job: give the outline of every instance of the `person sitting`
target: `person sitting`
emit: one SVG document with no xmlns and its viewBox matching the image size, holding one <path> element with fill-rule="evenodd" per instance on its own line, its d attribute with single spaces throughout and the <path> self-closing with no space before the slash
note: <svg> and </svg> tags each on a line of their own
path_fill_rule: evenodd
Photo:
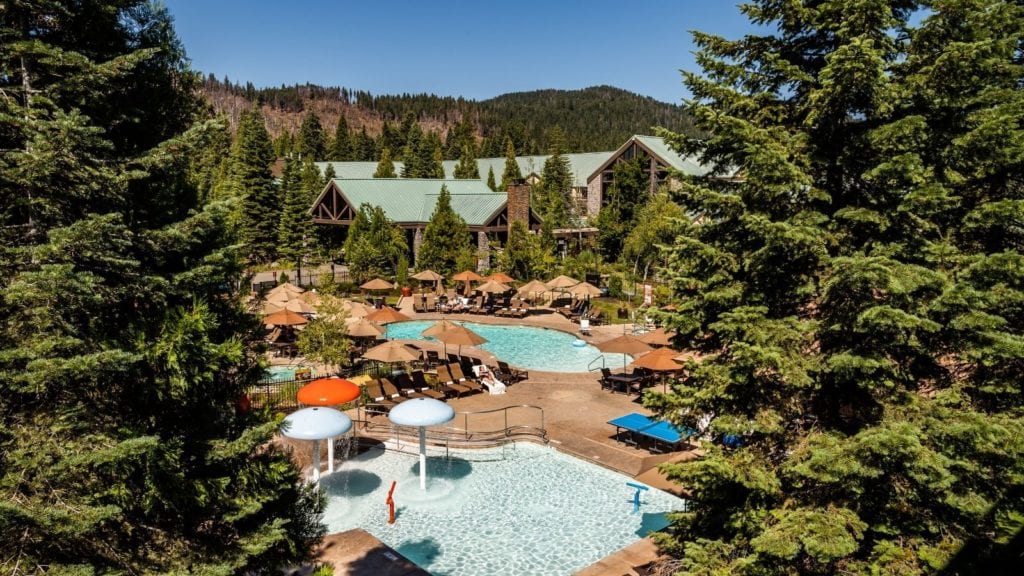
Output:
<svg viewBox="0 0 1024 576">
<path fill-rule="evenodd" d="M 495 376 L 488 366 L 482 364 L 473 366 L 473 371 L 479 381 L 487 387 L 490 394 L 495 395 L 500 394 L 504 394 L 506 390 L 506 385 L 499 380 Z"/>
</svg>

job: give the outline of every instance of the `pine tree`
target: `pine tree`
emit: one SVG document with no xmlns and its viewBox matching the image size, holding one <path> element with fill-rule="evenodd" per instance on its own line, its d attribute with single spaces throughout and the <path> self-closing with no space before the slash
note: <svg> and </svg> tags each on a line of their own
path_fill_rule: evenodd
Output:
<svg viewBox="0 0 1024 576">
<path fill-rule="evenodd" d="M 669 474 L 693 492 L 693 506 L 660 541 L 681 559 L 682 574 L 721 572 L 813 574 L 856 573 L 985 573 L 1017 555 L 1024 508 L 1017 470 L 1023 454 L 1020 380 L 1006 377 L 1024 364 L 1024 336 L 1019 309 L 1008 303 L 1024 297 L 1019 236 L 1004 227 L 1020 202 L 1022 133 L 1020 38 L 1024 36 L 1024 15 L 1018 3 L 993 1 L 931 4 L 917 25 L 911 2 L 841 3 L 783 3 L 761 0 L 745 9 L 773 35 L 732 41 L 696 33 L 706 74 L 686 74 L 703 140 L 665 134 L 678 147 L 723 170 L 740 168 L 744 181 L 728 183 L 710 178 L 684 185 L 681 199 L 700 222 L 686 225 L 667 255 L 666 276 L 680 311 L 665 318 L 707 356 L 666 396 L 649 393 L 646 402 L 677 422 L 698 428 L 709 416 L 708 435 L 735 435 L 743 444 L 730 450 L 709 443 L 704 457 L 690 464 L 670 466 Z"/>
<path fill-rule="evenodd" d="M 439 137 L 436 133 L 432 132 L 427 135 L 422 142 L 417 154 L 421 173 L 419 177 L 441 179 L 445 177 L 442 161 L 443 157 L 442 152 L 442 145 Z"/>
<path fill-rule="evenodd" d="M 302 159 L 317 160 L 323 160 L 326 152 L 326 137 L 321 123 L 316 113 L 311 110 L 304 115 L 296 140 L 295 149 Z"/>
<path fill-rule="evenodd" d="M 408 247 L 404 231 L 387 218 L 381 207 L 362 204 L 349 229 L 344 245 L 344 250 L 350 273 L 356 282 L 362 282 L 378 276 L 390 276 L 394 274 L 400 258 L 407 253 Z"/>
<path fill-rule="evenodd" d="M 377 156 L 376 145 L 373 138 L 367 132 L 364 126 L 357 136 L 357 142 L 353 146 L 353 155 L 358 157 L 356 159 L 360 161 L 371 161 L 375 160 Z"/>
<path fill-rule="evenodd" d="M 242 313 L 234 290 L 242 276 L 241 263 L 226 228 L 229 204 L 199 204 L 204 136 L 217 122 L 198 121 L 202 104 L 194 98 L 197 78 L 189 71 L 166 9 L 146 2 L 90 3 L 86 9 L 69 9 L 59 2 L 6 3 L 0 42 L 0 117 L 0 210 L 2 214 L 0 350 L 0 408 L 5 421 L 0 440 L 0 483 L 5 495 L 0 524 L 0 562 L 9 573 L 256 573 L 301 560 L 320 534 L 318 494 L 301 486 L 298 472 L 269 441 L 278 426 L 269 413 L 238 411 L 236 401 L 259 376 L 252 320 Z"/>
<path fill-rule="evenodd" d="M 535 278 L 547 276 L 553 267 L 554 255 L 545 251 L 539 235 L 531 234 L 525 222 L 515 221 L 509 231 L 508 239 L 498 259 L 499 268 L 515 278 Z"/>
<path fill-rule="evenodd" d="M 300 266 L 302 258 L 305 253 L 305 230 L 307 226 L 309 203 L 301 181 L 300 160 L 294 157 L 287 159 L 280 184 L 280 193 L 284 200 L 278 231 L 277 241 L 279 257 L 287 262 Z"/>
<path fill-rule="evenodd" d="M 500 190 L 507 191 L 509 184 L 513 183 L 522 179 L 522 175 L 516 157 L 516 150 L 510 137 L 505 139 L 505 162 L 503 174 L 501 179 Z"/>
<path fill-rule="evenodd" d="M 323 172 L 323 176 L 325 183 L 336 178 L 337 176 L 334 167 L 333 163 L 328 163 L 325 168 Z"/>
<path fill-rule="evenodd" d="M 498 191 L 497 186 L 493 169 L 493 166 L 488 168 L 488 175 L 486 185 L 493 191 Z"/>
<path fill-rule="evenodd" d="M 422 178 L 425 171 L 425 165 L 421 156 L 423 135 L 419 125 L 414 123 L 406 134 L 406 142 L 402 154 L 403 166 L 401 176 L 404 178 Z"/>
<path fill-rule="evenodd" d="M 332 161 L 348 161 L 352 160 L 352 148 L 348 124 L 344 114 L 340 113 L 338 119 L 333 138 L 327 153 L 327 160 Z"/>
<path fill-rule="evenodd" d="M 569 208 L 573 177 L 569 160 L 563 155 L 564 141 L 564 135 L 560 128 L 556 127 L 551 130 L 549 137 L 550 145 L 549 156 L 545 162 L 542 172 L 540 189 L 542 213 L 543 219 L 555 228 L 563 228 L 569 224 L 570 210 Z"/>
<path fill-rule="evenodd" d="M 459 264 L 463 264 L 471 257 L 473 251 L 470 245 L 470 234 L 467 224 L 454 210 L 451 205 L 451 197 L 446 185 L 442 185 L 434 210 L 423 234 L 423 239 L 416 262 L 417 269 L 432 269 L 445 277 L 457 273 Z"/>
<path fill-rule="evenodd" d="M 457 179 L 480 179 L 479 171 L 473 149 L 471 145 L 467 143 L 463 147 L 459 162 L 454 171 L 454 177 Z M 490 179 L 493 184 L 493 170 L 490 171 Z"/>
<path fill-rule="evenodd" d="M 397 176 L 394 164 L 391 159 L 391 152 L 389 148 L 384 148 L 373 176 L 375 178 L 396 178 Z"/>
<path fill-rule="evenodd" d="M 270 170 L 273 154 L 269 137 L 261 114 L 255 110 L 243 112 L 231 154 L 232 168 L 232 185 L 235 193 L 240 200 L 239 235 L 244 243 L 250 260 L 256 262 L 267 262 L 272 260 L 276 254 L 277 226 L 281 203 Z"/>
</svg>

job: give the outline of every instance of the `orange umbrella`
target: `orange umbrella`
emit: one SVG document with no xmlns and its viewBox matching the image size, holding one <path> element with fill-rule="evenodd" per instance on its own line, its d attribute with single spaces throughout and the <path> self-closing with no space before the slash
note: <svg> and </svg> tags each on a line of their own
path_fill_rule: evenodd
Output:
<svg viewBox="0 0 1024 576">
<path fill-rule="evenodd" d="M 630 335 L 625 334 L 610 340 L 593 345 L 602 352 L 613 353 L 619 353 L 627 355 L 635 355 L 652 350 L 652 347 L 637 338 Z M 623 367 L 625 370 L 625 357 Z"/>
<path fill-rule="evenodd" d="M 504 273 L 500 272 L 495 272 L 490 275 L 483 278 L 483 280 L 489 281 L 493 281 L 506 284 L 511 283 L 515 281 L 515 279 Z"/>
<path fill-rule="evenodd" d="M 682 364 L 676 362 L 675 357 L 680 353 L 669 348 L 659 348 L 643 355 L 633 362 L 633 366 L 661 372 L 679 370 L 683 368 Z"/>
<path fill-rule="evenodd" d="M 470 293 L 470 283 L 474 281 L 479 281 L 483 278 L 478 274 L 470 270 L 466 270 L 455 275 L 451 279 L 455 281 L 462 281 L 466 283 L 465 290 L 467 297 Z"/>
<path fill-rule="evenodd" d="M 365 316 L 365 320 L 382 324 L 409 320 L 411 318 L 390 307 L 386 306 Z"/>
<path fill-rule="evenodd" d="M 309 322 L 304 316 L 288 310 L 284 309 L 264 317 L 263 321 L 265 325 L 286 326 L 303 325 Z"/>
<path fill-rule="evenodd" d="M 485 338 L 465 327 L 460 325 L 457 325 L 434 335 L 434 338 L 444 343 L 445 347 L 445 354 L 447 344 L 459 345 L 459 355 L 461 355 L 461 348 L 463 345 L 474 346 L 488 342 Z"/>
<path fill-rule="evenodd" d="M 466 270 L 455 275 L 451 279 L 455 281 L 463 281 L 467 282 L 474 281 L 479 281 L 483 278 L 478 274 L 470 270 Z"/>
<path fill-rule="evenodd" d="M 419 359 L 420 355 L 414 352 L 402 343 L 397 341 L 389 341 L 369 349 L 361 357 L 370 360 L 387 363 L 402 362 L 411 362 Z"/>
<path fill-rule="evenodd" d="M 660 327 L 652 331 L 644 334 L 639 337 L 639 339 L 646 343 L 657 346 L 669 346 L 672 344 L 671 339 L 677 333 L 666 331 L 664 328 Z"/>
<path fill-rule="evenodd" d="M 297 401 L 308 406 L 331 406 L 351 402 L 360 396 L 361 392 L 359 386 L 347 380 L 336 377 L 315 379 L 298 390 Z"/>
</svg>

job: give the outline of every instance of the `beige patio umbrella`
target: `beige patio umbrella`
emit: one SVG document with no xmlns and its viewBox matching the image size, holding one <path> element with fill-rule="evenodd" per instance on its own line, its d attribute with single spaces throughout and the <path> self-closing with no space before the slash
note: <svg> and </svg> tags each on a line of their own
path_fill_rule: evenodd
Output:
<svg viewBox="0 0 1024 576">
<path fill-rule="evenodd" d="M 670 346 L 672 343 L 671 338 L 675 336 L 677 332 L 671 331 L 666 331 L 663 327 L 659 327 L 652 331 L 639 336 L 639 339 L 646 343 L 656 346 Z"/>
<path fill-rule="evenodd" d="M 295 299 L 291 300 L 285 304 L 284 309 L 301 314 L 308 314 L 315 313 L 316 309 L 311 305 L 299 298 Z"/>
<path fill-rule="evenodd" d="M 502 283 L 507 284 L 515 282 L 515 279 L 508 275 L 502 272 L 495 272 L 483 278 L 483 280 L 488 281 L 493 281 Z"/>
<path fill-rule="evenodd" d="M 304 289 L 288 282 L 286 282 L 276 286 L 267 292 L 268 298 L 279 294 L 286 293 L 290 299 L 306 291 Z"/>
<path fill-rule="evenodd" d="M 411 362 L 419 359 L 419 353 L 415 352 L 411 350 L 401 342 L 396 340 L 387 342 L 376 346 L 367 350 L 362 356 L 366 359 L 385 363 L 406 362 Z"/>
<path fill-rule="evenodd" d="M 362 303 L 346 300 L 342 306 L 350 318 L 361 318 L 367 316 L 372 310 L 372 308 Z"/>
<path fill-rule="evenodd" d="M 280 307 L 282 307 L 288 302 L 302 295 L 301 293 L 297 293 L 285 291 L 280 291 L 272 294 L 268 293 L 266 298 L 266 302 L 274 304 Z"/>
<path fill-rule="evenodd" d="M 623 335 L 607 341 L 595 344 L 593 345 L 602 352 L 613 353 L 619 353 L 631 356 L 637 355 L 652 350 L 651 346 L 628 334 Z M 623 368 L 625 370 L 626 362 L 624 357 Z"/>
<path fill-rule="evenodd" d="M 322 298 L 317 292 L 313 291 L 306 291 L 298 296 L 298 299 L 304 302 L 313 306 L 318 306 L 322 302 Z"/>
<path fill-rule="evenodd" d="M 477 290 L 488 293 L 505 293 L 511 290 L 511 287 L 499 282 L 492 280 L 490 280 L 478 286 Z"/>
<path fill-rule="evenodd" d="M 580 281 L 565 275 L 560 275 L 544 284 L 548 289 L 557 290 L 563 290 L 579 284 Z"/>
<path fill-rule="evenodd" d="M 531 280 L 531 281 L 519 288 L 517 294 L 523 296 L 532 293 L 542 293 L 548 291 L 546 284 L 537 280 Z"/>
<path fill-rule="evenodd" d="M 393 284 L 380 278 L 375 278 L 361 285 L 360 288 L 364 290 L 371 291 L 389 290 L 394 288 Z"/>
<path fill-rule="evenodd" d="M 436 322 L 431 326 L 421 332 L 421 336 L 432 337 L 436 336 L 440 333 L 460 325 L 456 323 L 445 319 Z"/>
<path fill-rule="evenodd" d="M 264 316 L 263 321 L 265 325 L 282 326 L 293 326 L 308 324 L 308 319 L 301 315 L 289 310 L 281 310 L 270 315 Z"/>
<path fill-rule="evenodd" d="M 382 324 L 409 320 L 412 319 L 391 307 L 385 306 L 380 309 L 370 313 L 364 317 L 366 321 Z"/>
<path fill-rule="evenodd" d="M 282 310 L 283 306 L 279 304 L 271 302 L 263 302 L 258 311 L 261 316 L 266 316 Z"/>
<path fill-rule="evenodd" d="M 436 282 L 443 279 L 443 276 L 431 270 L 425 270 L 411 276 L 414 279 L 425 282 Z"/>
<path fill-rule="evenodd" d="M 581 282 L 570 288 L 567 291 L 575 297 L 580 298 L 586 297 L 587 298 L 600 296 L 602 291 L 598 288 L 587 282 Z"/>
<path fill-rule="evenodd" d="M 367 338 L 375 338 L 385 332 L 377 325 L 368 321 L 364 318 L 358 318 L 351 322 L 347 322 L 347 334 L 352 337 Z"/>
<path fill-rule="evenodd" d="M 474 346 L 488 342 L 488 340 L 471 330 L 460 325 L 457 325 L 434 335 L 435 339 L 444 343 L 446 348 L 447 344 L 458 345 L 459 349 L 459 353 L 461 356 L 461 348 L 463 345 L 470 346 Z"/>
</svg>

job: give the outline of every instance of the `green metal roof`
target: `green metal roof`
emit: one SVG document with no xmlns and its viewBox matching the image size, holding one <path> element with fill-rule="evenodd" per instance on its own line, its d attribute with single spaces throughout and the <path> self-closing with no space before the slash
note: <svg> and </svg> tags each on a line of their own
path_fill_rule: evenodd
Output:
<svg viewBox="0 0 1024 576">
<path fill-rule="evenodd" d="M 388 179 L 353 179 L 335 178 L 334 183 L 352 207 L 357 209 L 364 203 L 381 207 L 389 218 L 397 223 L 427 223 L 434 210 L 442 185 L 446 186 L 451 196 L 452 208 L 471 226 L 482 226 L 507 203 L 507 195 L 503 192 L 492 192 L 483 182 L 476 180 L 404 179 L 400 178 Z"/>
<path fill-rule="evenodd" d="M 667 163 L 672 167 L 687 175 L 694 176 L 702 176 L 711 170 L 700 164 L 695 156 L 682 157 L 674 150 L 669 147 L 662 138 L 658 137 L 637 135 L 632 138 L 642 144 Z"/>
</svg>

